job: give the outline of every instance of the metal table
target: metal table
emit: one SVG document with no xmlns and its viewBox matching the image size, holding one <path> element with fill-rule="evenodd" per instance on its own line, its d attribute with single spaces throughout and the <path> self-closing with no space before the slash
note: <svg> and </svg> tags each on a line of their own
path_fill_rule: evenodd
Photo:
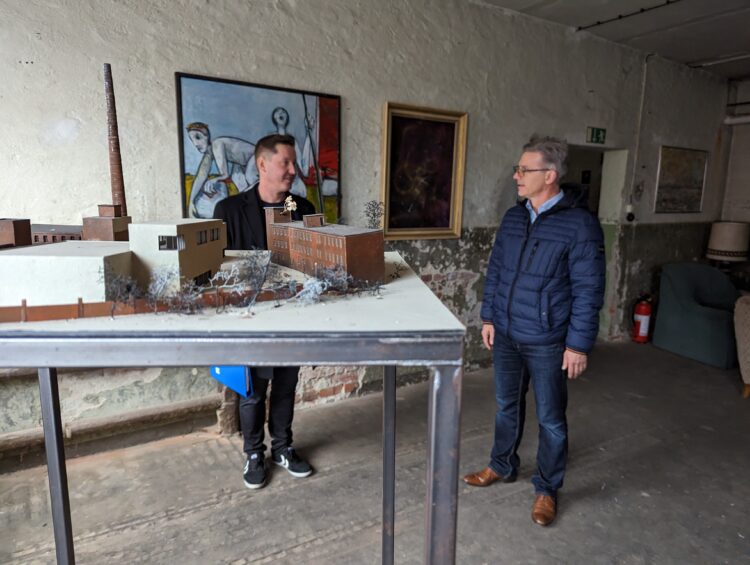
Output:
<svg viewBox="0 0 750 565">
<path fill-rule="evenodd" d="M 424 366 L 433 368 L 429 396 L 427 458 L 427 485 L 425 501 L 425 563 L 434 564 L 455 563 L 460 410 L 464 328 L 408 267 L 399 278 L 387 284 L 382 296 L 338 297 L 313 306 L 274 308 L 269 304 L 259 304 L 252 317 L 235 314 L 206 314 L 190 316 L 155 314 L 27 324 L 6 324 L 0 327 L 0 358 L 4 367 L 39 367 L 39 382 L 57 559 L 60 564 L 74 563 L 74 551 L 57 378 L 57 367 L 162 367 L 222 365 L 369 365 L 384 366 L 383 422 L 383 495 L 382 562 L 394 562 L 396 366 Z M 404 264 L 396 253 L 386 253 L 387 271 L 392 272 L 395 264 Z"/>
</svg>

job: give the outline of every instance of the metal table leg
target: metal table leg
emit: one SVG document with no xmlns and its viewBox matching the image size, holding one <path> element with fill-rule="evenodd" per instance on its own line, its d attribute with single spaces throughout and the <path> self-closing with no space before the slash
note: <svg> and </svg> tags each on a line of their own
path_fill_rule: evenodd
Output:
<svg viewBox="0 0 750 565">
<path fill-rule="evenodd" d="M 385 366 L 384 370 L 383 393 L 383 505 L 382 528 L 382 563 L 392 565 L 394 561 L 395 494 L 395 435 L 396 407 L 396 366 Z"/>
<path fill-rule="evenodd" d="M 434 374 L 431 382 L 429 401 L 427 457 L 427 473 L 425 561 L 428 565 L 455 563 L 457 502 L 462 374 L 462 366 L 434 366 Z"/>
<path fill-rule="evenodd" d="M 58 389 L 57 372 L 56 368 L 40 368 L 38 372 L 44 435 L 52 510 L 53 525 L 57 560 L 58 564 L 71 565 L 75 563 L 72 529 L 63 438 Z"/>
</svg>

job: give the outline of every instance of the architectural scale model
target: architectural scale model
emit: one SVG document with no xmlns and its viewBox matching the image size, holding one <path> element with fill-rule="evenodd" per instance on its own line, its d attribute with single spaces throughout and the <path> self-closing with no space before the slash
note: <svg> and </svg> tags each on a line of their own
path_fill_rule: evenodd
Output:
<svg viewBox="0 0 750 565">
<path fill-rule="evenodd" d="M 82 239 L 82 225 L 44 224 L 31 224 L 32 242 L 33 245 L 40 245 Z"/>
<path fill-rule="evenodd" d="M 74 303 L 79 299 L 89 302 L 106 301 L 105 291 L 108 280 L 117 275 L 130 275 L 132 256 L 127 242 L 100 242 L 68 241 L 53 245 L 40 245 L 16 248 L 0 251 L 0 276 L 4 282 L 0 289 L 0 306 L 20 306 L 24 300 L 30 305 L 44 305 Z"/>
<path fill-rule="evenodd" d="M 192 279 L 201 285 L 220 269 L 226 244 L 226 228 L 221 220 L 181 219 L 173 222 L 153 222 L 130 225 L 130 241 L 67 241 L 60 244 L 10 248 L 0 251 L 0 280 L 5 281 L 0 287 L 0 306 L 73 304 L 81 300 L 85 302 L 102 302 L 112 299 L 108 294 L 116 277 L 133 277 L 144 290 L 157 274 L 166 294 L 177 291 L 185 281 Z"/>
<path fill-rule="evenodd" d="M 104 64 L 104 76 L 107 111 L 108 135 L 112 205 L 99 205 L 99 216 L 83 218 L 83 239 L 88 240 L 111 241 L 126 241 L 128 237 L 128 225 L 133 220 L 127 215 L 127 211 L 119 141 L 119 134 L 117 118 L 114 91 L 110 64 Z"/>
<path fill-rule="evenodd" d="M 267 246 L 272 253 L 272 262 L 292 268 L 312 276 L 317 276 L 320 269 L 341 267 L 356 280 L 374 283 L 383 282 L 385 277 L 384 256 L 384 240 L 382 230 L 335 224 L 324 224 L 323 214 L 305 215 L 302 222 L 291 220 L 290 216 L 284 213 L 283 208 L 266 208 Z"/>
<path fill-rule="evenodd" d="M 176 292 L 185 281 L 193 279 L 197 285 L 205 285 L 220 268 L 223 260 L 223 252 L 227 245 L 226 226 L 222 220 L 182 219 L 169 222 L 154 221 L 129 225 L 130 249 L 134 257 L 132 275 L 142 288 L 147 288 L 154 275 L 158 273 L 169 277 L 167 292 Z"/>
<path fill-rule="evenodd" d="M 85 217 L 83 219 L 82 239 L 94 241 L 128 241 L 128 226 L 132 221 L 131 216 L 124 216 L 120 205 L 98 205 L 99 216 Z"/>
<path fill-rule="evenodd" d="M 0 249 L 10 247 L 28 246 L 32 244 L 31 225 L 29 219 L 24 219 L 0 218 Z"/>
</svg>

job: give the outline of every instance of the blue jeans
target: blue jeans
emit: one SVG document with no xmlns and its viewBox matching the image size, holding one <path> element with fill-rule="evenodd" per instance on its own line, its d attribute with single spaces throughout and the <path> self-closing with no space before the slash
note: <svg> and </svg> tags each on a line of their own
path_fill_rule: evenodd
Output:
<svg viewBox="0 0 750 565">
<path fill-rule="evenodd" d="M 517 451 L 522 439 L 525 417 L 525 398 L 530 380 L 533 387 L 539 424 L 539 441 L 537 456 L 537 470 L 532 479 L 537 494 L 545 494 L 555 497 L 558 489 L 562 487 L 565 470 L 568 443 L 566 414 L 567 400 L 567 379 L 561 368 L 565 348 L 563 343 L 548 345 L 526 345 L 513 342 L 496 328 L 493 349 L 497 409 L 495 420 L 495 437 L 489 466 L 497 473 L 505 477 L 516 477 L 520 462 Z"/>
</svg>

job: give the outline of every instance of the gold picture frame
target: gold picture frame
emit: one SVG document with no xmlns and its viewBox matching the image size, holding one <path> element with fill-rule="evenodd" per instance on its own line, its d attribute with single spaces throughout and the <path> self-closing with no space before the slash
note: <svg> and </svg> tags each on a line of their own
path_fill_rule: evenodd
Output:
<svg viewBox="0 0 750 565">
<path fill-rule="evenodd" d="M 381 198 L 384 204 L 384 234 L 386 240 L 459 238 L 461 234 L 464 176 L 468 117 L 467 113 L 406 105 L 388 102 L 383 108 L 384 131 L 382 153 L 382 183 Z"/>
</svg>

